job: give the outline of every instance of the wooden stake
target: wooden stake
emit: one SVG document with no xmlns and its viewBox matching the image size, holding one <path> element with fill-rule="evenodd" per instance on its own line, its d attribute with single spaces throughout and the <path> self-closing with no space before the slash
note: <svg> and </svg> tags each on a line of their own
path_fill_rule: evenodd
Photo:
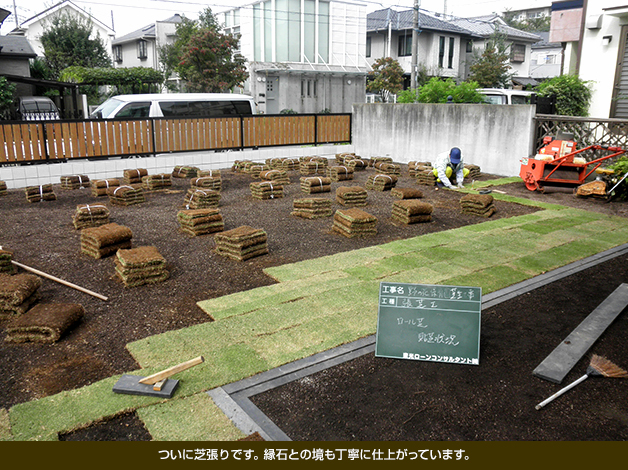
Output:
<svg viewBox="0 0 628 470">
<path fill-rule="evenodd" d="M 146 377 L 140 380 L 139 379 L 139 383 L 153 385 L 179 372 L 183 371 L 201 363 L 204 362 L 204 358 L 201 356 L 174 366 L 152 375 Z"/>
<path fill-rule="evenodd" d="M 96 297 L 107 302 L 108 298 L 107 297 L 94 292 L 76 285 L 68 282 L 61 279 L 38 270 L 27 266 L 12 260 L 11 262 L 17 266 L 33 273 L 52 280 L 59 283 Z"/>
</svg>

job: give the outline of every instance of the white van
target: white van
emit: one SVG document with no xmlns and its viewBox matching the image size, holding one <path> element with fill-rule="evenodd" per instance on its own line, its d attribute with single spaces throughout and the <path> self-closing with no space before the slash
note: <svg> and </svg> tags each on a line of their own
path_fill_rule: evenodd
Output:
<svg viewBox="0 0 628 470">
<path fill-rule="evenodd" d="M 119 95 L 111 97 L 99 106 L 90 114 L 90 118 L 97 119 L 136 118 L 157 117 L 218 117 L 256 114 L 256 106 L 252 97 L 247 95 L 224 93 L 174 93 L 170 94 L 151 94 Z"/>
<path fill-rule="evenodd" d="M 516 104 L 531 104 L 532 96 L 536 94 L 533 92 L 510 89 L 488 88 L 481 89 L 477 89 L 478 93 L 485 95 L 487 104 L 497 104 L 501 105 Z"/>
</svg>

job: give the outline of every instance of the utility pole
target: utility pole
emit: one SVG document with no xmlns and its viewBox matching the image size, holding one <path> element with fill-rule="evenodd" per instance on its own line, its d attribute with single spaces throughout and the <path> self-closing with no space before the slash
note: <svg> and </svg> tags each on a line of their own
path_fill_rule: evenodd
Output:
<svg viewBox="0 0 628 470">
<path fill-rule="evenodd" d="M 411 90 L 416 90 L 417 88 L 418 57 L 418 50 L 419 28 L 419 8 L 420 0 L 414 0 L 413 22 L 412 31 L 412 48 L 411 71 Z"/>
</svg>

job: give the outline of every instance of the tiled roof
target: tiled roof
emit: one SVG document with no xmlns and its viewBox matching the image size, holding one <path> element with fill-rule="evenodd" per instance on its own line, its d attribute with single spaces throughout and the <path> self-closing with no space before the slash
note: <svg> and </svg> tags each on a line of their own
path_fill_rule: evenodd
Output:
<svg viewBox="0 0 628 470">
<path fill-rule="evenodd" d="M 3 56 L 7 55 L 33 57 L 37 55 L 28 40 L 24 36 L 18 35 L 7 35 L 5 36 L 0 36 L 0 47 Z"/>
<path fill-rule="evenodd" d="M 496 29 L 505 34 L 511 39 L 515 39 L 532 42 L 537 42 L 541 40 L 541 37 L 535 34 L 513 28 L 505 24 L 501 18 L 497 16 L 483 16 L 485 17 L 463 18 L 457 18 L 450 20 L 453 24 L 470 31 L 482 37 L 487 37 L 494 33 Z"/>
<path fill-rule="evenodd" d="M 404 30 L 413 28 L 413 18 L 414 14 L 413 10 L 398 11 L 391 9 L 383 9 L 371 13 L 367 15 L 367 32 L 387 29 L 390 21 L 392 30 Z M 459 26 L 427 14 L 423 12 L 419 12 L 419 28 L 422 30 L 428 30 L 448 32 L 464 35 L 473 35 L 470 31 Z"/>
<path fill-rule="evenodd" d="M 115 45 L 140 39 L 152 38 L 156 38 L 156 27 L 154 22 L 142 28 L 115 39 L 111 43 Z M 167 19 L 159 22 L 166 23 L 180 23 L 182 20 L 180 15 L 175 15 Z"/>
</svg>

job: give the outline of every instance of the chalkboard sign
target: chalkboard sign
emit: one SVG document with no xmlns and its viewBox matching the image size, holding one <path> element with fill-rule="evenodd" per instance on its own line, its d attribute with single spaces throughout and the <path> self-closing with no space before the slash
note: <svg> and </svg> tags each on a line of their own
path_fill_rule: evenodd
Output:
<svg viewBox="0 0 628 470">
<path fill-rule="evenodd" d="M 382 282 L 380 285 L 378 318 L 375 355 L 381 357 L 462 364 L 479 365 L 480 326 L 481 318 L 481 288 L 473 287 L 390 283 Z"/>
</svg>

